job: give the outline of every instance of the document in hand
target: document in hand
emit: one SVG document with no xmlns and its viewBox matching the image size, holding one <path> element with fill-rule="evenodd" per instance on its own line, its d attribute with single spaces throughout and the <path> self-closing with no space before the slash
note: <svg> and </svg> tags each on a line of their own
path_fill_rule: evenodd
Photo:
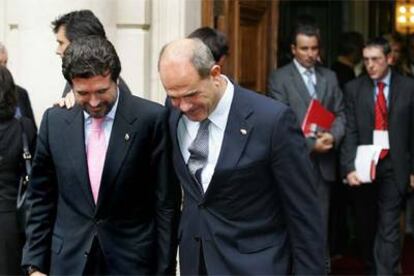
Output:
<svg viewBox="0 0 414 276">
<path fill-rule="evenodd" d="M 305 117 L 302 124 L 302 130 L 305 136 L 306 137 L 310 137 L 314 135 L 317 130 L 328 130 L 330 129 L 335 118 L 334 114 L 323 107 L 321 103 L 317 100 L 313 99 L 310 103 L 307 110 Z"/>
<path fill-rule="evenodd" d="M 362 183 L 370 183 L 375 180 L 376 168 L 382 148 L 376 145 L 358 145 L 355 161 L 355 166 L 356 172 L 358 177 Z"/>
</svg>

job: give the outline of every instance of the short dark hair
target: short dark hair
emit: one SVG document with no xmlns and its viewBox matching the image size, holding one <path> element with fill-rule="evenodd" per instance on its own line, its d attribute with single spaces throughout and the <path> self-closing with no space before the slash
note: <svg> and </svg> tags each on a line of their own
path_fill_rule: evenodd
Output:
<svg viewBox="0 0 414 276">
<path fill-rule="evenodd" d="M 211 51 L 216 62 L 218 62 L 222 56 L 228 55 L 229 49 L 228 42 L 227 38 L 225 34 L 215 29 L 208 27 L 202 27 L 195 30 L 190 34 L 189 33 L 188 38 L 197 38 L 201 40 Z"/>
<path fill-rule="evenodd" d="M 66 38 L 71 42 L 76 39 L 80 37 L 89 36 L 93 35 L 100 36 L 106 39 L 106 34 L 103 26 L 99 19 L 95 16 L 93 12 L 89 10 L 80 10 L 78 11 L 73 11 L 69 13 L 63 15 L 59 17 L 52 22 L 53 31 L 56 33 L 59 31 L 60 27 L 64 26 Z"/>
<path fill-rule="evenodd" d="M 12 119 L 14 116 L 17 104 L 16 87 L 12 76 L 9 70 L 4 66 L 0 66 L 0 121 L 6 121 Z"/>
<path fill-rule="evenodd" d="M 385 55 L 386 55 L 390 54 L 391 50 L 391 48 L 389 42 L 383 37 L 376 37 L 371 39 L 365 44 L 364 48 L 376 47 L 381 48 L 384 54 Z"/>
<path fill-rule="evenodd" d="M 112 80 L 116 82 L 117 81 L 121 70 L 121 66 L 119 58 L 113 45 L 106 39 L 99 36 L 89 36 L 87 37 L 83 37 L 76 39 L 69 45 L 64 54 L 62 62 L 62 72 L 66 80 L 71 84 L 73 79 L 78 77 L 81 78 L 88 78 L 100 75 L 105 75 L 109 71 Z"/>
<path fill-rule="evenodd" d="M 294 45 L 296 45 L 296 42 L 297 36 L 301 34 L 310 37 L 316 37 L 318 41 L 319 46 L 320 44 L 320 31 L 318 27 L 312 24 L 297 24 L 294 30 L 292 35 L 291 42 Z"/>
</svg>

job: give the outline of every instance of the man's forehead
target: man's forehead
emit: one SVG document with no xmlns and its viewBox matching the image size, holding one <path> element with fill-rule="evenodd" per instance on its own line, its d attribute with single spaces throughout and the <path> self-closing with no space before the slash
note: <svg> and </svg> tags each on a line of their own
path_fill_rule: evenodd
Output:
<svg viewBox="0 0 414 276">
<path fill-rule="evenodd" d="M 363 49 L 363 56 L 366 57 L 384 57 L 385 55 L 382 48 L 378 46 L 370 46 L 372 47 L 367 47 Z"/>
</svg>

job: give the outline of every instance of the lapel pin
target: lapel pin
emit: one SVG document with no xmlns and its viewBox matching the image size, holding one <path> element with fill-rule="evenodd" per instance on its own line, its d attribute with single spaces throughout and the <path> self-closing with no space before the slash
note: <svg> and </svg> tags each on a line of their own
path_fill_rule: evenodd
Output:
<svg viewBox="0 0 414 276">
<path fill-rule="evenodd" d="M 126 142 L 127 141 L 131 138 L 130 137 L 128 133 L 126 133 L 124 138 Z"/>
<path fill-rule="evenodd" d="M 240 131 L 242 135 L 246 135 L 247 134 L 247 130 L 242 128 L 241 130 L 240 128 Z"/>
</svg>

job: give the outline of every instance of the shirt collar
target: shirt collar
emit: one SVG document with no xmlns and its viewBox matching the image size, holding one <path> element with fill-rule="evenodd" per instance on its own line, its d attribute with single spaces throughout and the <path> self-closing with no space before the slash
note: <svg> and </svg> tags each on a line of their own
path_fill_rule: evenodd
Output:
<svg viewBox="0 0 414 276">
<path fill-rule="evenodd" d="M 384 78 L 379 80 L 376 80 L 374 83 L 377 88 L 377 83 L 379 82 L 383 82 L 385 85 L 385 87 L 389 87 L 390 85 L 391 75 L 391 71 L 389 68 L 388 71 Z"/>
<path fill-rule="evenodd" d="M 119 100 L 119 89 L 117 85 L 116 98 L 116 100 L 110 111 L 105 115 L 105 120 L 114 120 L 118 104 Z M 85 111 L 83 111 L 85 122 L 91 119 L 91 118 L 90 114 Z"/>
<path fill-rule="evenodd" d="M 223 131 L 224 131 L 227 123 L 228 115 L 230 111 L 231 105 L 233 99 L 234 93 L 234 86 L 231 82 L 225 75 L 221 75 L 221 77 L 223 77 L 227 83 L 226 88 L 222 96 L 213 112 L 208 117 L 211 122 Z"/>
<path fill-rule="evenodd" d="M 315 68 L 314 67 L 308 68 L 306 68 L 299 63 L 296 59 L 295 57 L 293 60 L 293 61 L 300 74 L 302 75 L 307 71 L 311 71 L 313 73 L 315 72 Z"/>
</svg>

